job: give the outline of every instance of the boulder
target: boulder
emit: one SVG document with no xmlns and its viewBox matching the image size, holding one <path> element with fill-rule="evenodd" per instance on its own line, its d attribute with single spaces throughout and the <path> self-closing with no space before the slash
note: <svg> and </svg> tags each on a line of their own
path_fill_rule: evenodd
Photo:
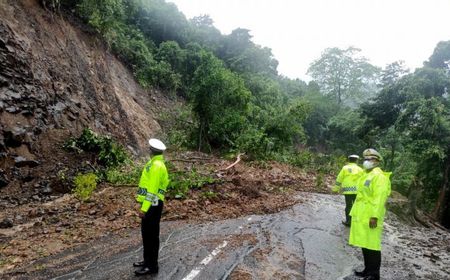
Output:
<svg viewBox="0 0 450 280">
<path fill-rule="evenodd" d="M 410 217 L 413 217 L 410 207 L 410 202 L 407 197 L 406 197 L 399 193 L 395 191 L 392 191 L 387 203 L 387 209 L 391 211 L 401 218 L 403 220 L 410 220 Z"/>
<path fill-rule="evenodd" d="M 51 187 L 49 186 L 47 186 L 43 188 L 41 192 L 41 193 L 45 195 L 49 195 L 52 194 L 53 191 Z"/>
<path fill-rule="evenodd" d="M 3 170 L 0 169 L 0 188 L 2 188 L 8 185 L 9 183 L 9 181 L 5 174 L 4 174 Z"/>
<path fill-rule="evenodd" d="M 12 219 L 8 218 L 4 218 L 0 223 L 0 228 L 9 228 L 13 227 L 13 223 Z"/>
<path fill-rule="evenodd" d="M 39 161 L 33 160 L 29 160 L 21 156 L 18 156 L 14 158 L 15 162 L 15 166 L 20 168 L 23 167 L 27 166 L 32 168 L 37 166 L 41 163 Z"/>
<path fill-rule="evenodd" d="M 26 135 L 26 131 L 24 128 L 20 127 L 14 127 L 11 129 L 5 129 L 3 133 L 4 140 L 4 144 L 8 147 L 17 147 L 21 146 L 24 140 Z"/>
</svg>

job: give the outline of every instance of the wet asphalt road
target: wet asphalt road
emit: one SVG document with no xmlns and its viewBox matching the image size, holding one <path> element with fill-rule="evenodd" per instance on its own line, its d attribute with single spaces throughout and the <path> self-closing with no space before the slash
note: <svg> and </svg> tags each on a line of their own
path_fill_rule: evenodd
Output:
<svg viewBox="0 0 450 280">
<path fill-rule="evenodd" d="M 106 237 L 94 244 L 82 246 L 61 254 L 55 258 L 44 259 L 36 263 L 45 268 L 31 275 L 17 273 L 12 279 L 177 279 L 181 280 L 204 279 L 344 279 L 360 279 L 351 276 L 354 268 L 363 268 L 360 249 L 347 245 L 348 231 L 340 222 L 343 218 L 344 206 L 344 197 L 307 193 L 301 194 L 303 201 L 290 209 L 275 214 L 262 216 L 252 216 L 203 224 L 163 223 L 161 228 L 160 271 L 156 276 L 134 277 L 132 263 L 141 259 L 142 252 L 139 231 L 133 230 L 121 237 Z M 401 234 L 397 229 L 398 225 L 393 226 L 388 224 L 384 242 L 382 270 L 383 279 L 447 279 L 448 272 L 431 263 L 427 265 L 424 260 L 407 256 L 398 241 Z M 449 257 L 443 265 L 450 262 Z M 399 222 L 391 219 L 394 224 Z"/>
</svg>

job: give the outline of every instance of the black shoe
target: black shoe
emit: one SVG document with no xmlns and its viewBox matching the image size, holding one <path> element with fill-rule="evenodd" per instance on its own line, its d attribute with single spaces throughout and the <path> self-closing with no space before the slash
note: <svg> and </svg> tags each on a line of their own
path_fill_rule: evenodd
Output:
<svg viewBox="0 0 450 280">
<path fill-rule="evenodd" d="M 364 280 L 380 280 L 380 275 L 378 274 L 373 274 L 371 275 L 367 275 L 365 278 L 364 276 Z"/>
<path fill-rule="evenodd" d="M 346 227 L 350 227 L 350 223 L 348 222 L 342 221 L 342 224 L 346 226 Z"/>
<path fill-rule="evenodd" d="M 158 267 L 143 267 L 140 269 L 135 271 L 135 275 L 138 276 L 153 274 L 157 274 L 158 272 Z"/>
<path fill-rule="evenodd" d="M 135 262 L 133 263 L 133 267 L 140 267 L 144 266 L 145 262 L 144 264 L 144 261 L 139 261 L 141 262 Z"/>
<path fill-rule="evenodd" d="M 367 274 L 366 270 L 360 271 L 354 270 L 354 272 L 355 276 L 362 277 L 368 276 L 368 272 Z"/>
</svg>

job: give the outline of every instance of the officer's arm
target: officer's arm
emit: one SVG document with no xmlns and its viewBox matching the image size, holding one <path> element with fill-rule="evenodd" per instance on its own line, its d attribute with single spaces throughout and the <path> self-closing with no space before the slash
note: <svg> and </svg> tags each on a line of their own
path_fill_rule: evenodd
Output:
<svg viewBox="0 0 450 280">
<path fill-rule="evenodd" d="M 387 177 L 380 175 L 382 176 L 377 176 L 374 180 L 373 184 L 374 184 L 372 200 L 370 202 L 372 206 L 371 209 L 371 213 L 370 217 L 373 218 L 377 218 L 379 221 L 381 217 L 382 216 L 386 201 L 389 194 L 388 188 L 389 184 L 389 180 Z"/>
<path fill-rule="evenodd" d="M 139 196 L 140 196 L 142 190 L 141 189 L 141 188 L 145 188 L 145 180 L 147 175 L 146 166 L 144 166 L 143 170 L 142 170 L 138 186 L 138 191 L 135 198 L 138 203 L 142 203 Z"/>
<path fill-rule="evenodd" d="M 342 187 L 342 183 L 344 175 L 344 167 L 339 173 L 336 179 L 336 180 L 335 184 L 332 189 L 333 192 L 340 192 Z"/>
<path fill-rule="evenodd" d="M 146 176 L 150 177 L 146 186 L 147 192 L 146 196 L 143 202 L 142 201 L 141 210 L 142 212 L 146 213 L 152 204 L 152 202 L 156 200 L 157 202 L 158 198 L 157 195 L 160 183 L 159 168 L 158 164 L 153 164 L 149 170 L 144 172 L 147 172 Z"/>
</svg>

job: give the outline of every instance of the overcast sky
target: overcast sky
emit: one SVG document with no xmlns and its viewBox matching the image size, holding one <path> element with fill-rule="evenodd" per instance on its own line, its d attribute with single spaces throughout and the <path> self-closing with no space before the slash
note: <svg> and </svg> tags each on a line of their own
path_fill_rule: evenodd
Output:
<svg viewBox="0 0 450 280">
<path fill-rule="evenodd" d="M 372 64 L 382 67 L 396 60 L 404 60 L 407 66 L 412 69 L 422 66 L 423 61 L 427 60 L 439 41 L 450 40 L 450 0 L 165 0 L 175 3 L 180 11 L 188 18 L 204 14 L 210 15 L 216 26 L 224 35 L 239 27 L 250 29 L 255 43 L 271 48 L 275 58 L 279 61 L 278 72 L 288 77 L 309 80 L 306 73 L 311 62 L 318 58 L 326 47 L 343 47 L 354 46 L 361 49 L 363 55 L 369 59 Z"/>
</svg>

